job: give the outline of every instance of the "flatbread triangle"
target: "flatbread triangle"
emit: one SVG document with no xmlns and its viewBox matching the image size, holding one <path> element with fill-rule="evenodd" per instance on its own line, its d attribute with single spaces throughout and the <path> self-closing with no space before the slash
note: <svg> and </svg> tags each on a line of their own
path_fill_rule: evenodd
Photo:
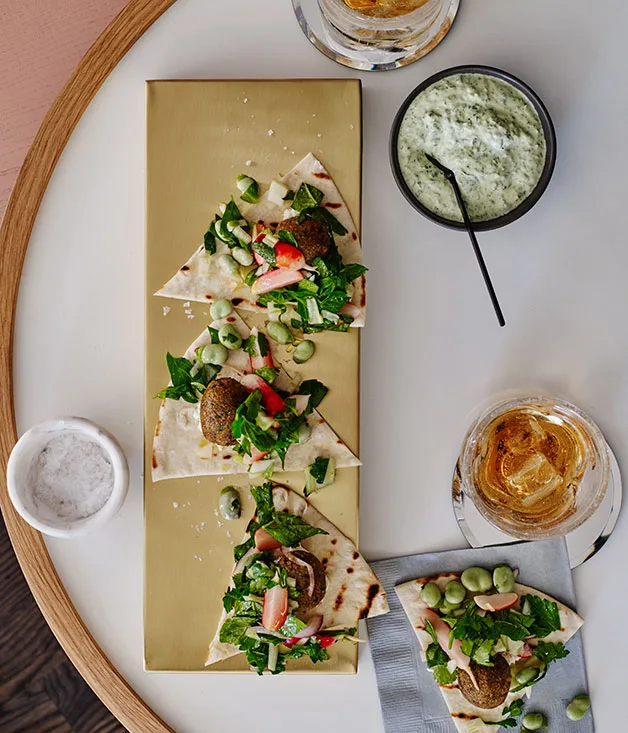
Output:
<svg viewBox="0 0 628 733">
<path fill-rule="evenodd" d="M 316 510 L 305 498 L 288 488 L 277 485 L 273 486 L 273 502 L 276 511 L 286 511 L 299 516 L 310 525 L 324 529 L 328 534 L 320 534 L 302 541 L 301 546 L 319 559 L 325 568 L 326 590 L 323 600 L 301 619 L 307 623 L 312 616 L 320 614 L 323 618 L 321 628 L 344 627 L 355 627 L 359 619 L 370 618 L 387 613 L 389 609 L 385 591 L 374 573 L 352 542 L 339 531 L 337 527 Z M 215 635 L 209 646 L 206 666 L 241 653 L 235 645 L 222 643 L 219 639 L 220 628 L 229 615 L 223 610 Z"/>
<path fill-rule="evenodd" d="M 195 476 L 246 473 L 250 466 L 235 461 L 232 447 L 221 447 L 206 440 L 200 428 L 199 403 L 191 404 L 182 400 L 164 399 L 161 404 L 154 435 L 152 457 L 152 479 L 156 482 L 164 479 Z M 316 410 L 306 418 L 312 434 L 305 443 L 292 445 L 288 450 L 284 467 L 276 458 L 275 470 L 302 470 L 312 463 L 318 456 L 333 457 L 338 468 L 362 465 L 359 460 Z M 238 379 L 251 370 L 248 355 L 242 350 L 229 352 L 229 357 L 219 375 Z M 251 334 L 250 329 L 235 312 L 225 319 L 211 323 L 217 329 L 227 321 L 235 326 L 244 340 Z M 206 328 L 184 353 L 186 357 L 194 362 L 196 348 L 212 343 L 209 332 Z M 296 387 L 295 383 L 281 367 L 275 385 L 281 389 L 292 392 Z"/>
<path fill-rule="evenodd" d="M 451 716 L 452 722 L 460 733 L 495 733 L 496 726 L 483 724 L 482 721 L 497 721 L 503 719 L 502 710 L 516 700 L 523 698 L 526 694 L 527 688 L 515 693 L 509 693 L 504 703 L 495 708 L 486 709 L 477 707 L 467 700 L 461 692 L 456 681 L 453 685 L 438 685 Z M 419 610 L 424 605 L 420 593 L 424 585 L 429 582 L 436 583 L 443 591 L 450 580 L 460 580 L 460 574 L 452 573 L 446 573 L 436 576 L 416 579 L 394 587 L 396 592 L 424 652 L 433 640 L 425 629 Z M 533 588 L 520 584 L 515 584 L 514 591 L 520 596 L 528 594 L 537 596 L 543 599 L 556 602 L 559 609 L 561 628 L 543 639 L 543 641 L 553 643 L 561 642 L 566 643 L 578 630 L 583 625 L 583 620 L 580 616 L 563 604 L 549 596 Z"/>
<path fill-rule="evenodd" d="M 217 265 L 215 258 L 209 257 L 202 244 L 177 272 L 155 295 L 209 303 L 222 298 L 232 300 L 239 308 L 257 312 L 265 312 L 266 308 L 257 305 L 249 287 L 243 284 L 242 279 L 225 274 Z M 333 180 L 322 164 L 313 154 L 309 153 L 288 173 L 278 180 L 293 190 L 303 182 L 313 185 L 325 193 L 324 201 L 336 218 L 348 230 L 344 236 L 335 235 L 336 246 L 345 264 L 355 263 L 362 264 L 362 250 L 357 230 L 348 208 Z M 270 201 L 267 192 L 261 196 L 259 203 L 247 206 L 238 200 L 240 211 L 247 220 L 252 222 L 263 221 L 267 223 L 276 223 L 291 215 L 289 201 L 282 207 Z M 366 306 L 366 290 L 365 277 L 361 276 L 353 282 L 352 304 L 360 310 L 353 322 L 352 326 L 363 326 Z M 227 244 L 217 252 L 228 251 Z"/>
</svg>

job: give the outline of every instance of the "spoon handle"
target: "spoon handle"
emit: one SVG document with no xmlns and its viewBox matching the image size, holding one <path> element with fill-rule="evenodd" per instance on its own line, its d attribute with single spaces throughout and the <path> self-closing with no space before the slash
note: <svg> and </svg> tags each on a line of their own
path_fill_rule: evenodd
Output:
<svg viewBox="0 0 628 733">
<path fill-rule="evenodd" d="M 505 320 L 500 306 L 487 268 L 468 214 L 467 209 L 457 182 L 456 177 L 451 177 L 450 182 L 453 187 L 463 218 L 468 233 L 482 274 L 492 303 L 500 326 L 505 327 Z"/>
</svg>

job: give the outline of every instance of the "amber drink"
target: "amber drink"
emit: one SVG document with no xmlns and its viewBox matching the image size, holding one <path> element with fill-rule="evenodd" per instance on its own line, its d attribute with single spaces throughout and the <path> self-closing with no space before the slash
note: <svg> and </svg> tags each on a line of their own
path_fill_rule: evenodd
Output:
<svg viewBox="0 0 628 733">
<path fill-rule="evenodd" d="M 386 18 L 397 17 L 411 12 L 427 4 L 430 0 L 343 0 L 348 7 L 365 15 L 373 17 Z"/>
<path fill-rule="evenodd" d="M 396 65 L 393 59 L 397 57 L 403 58 L 405 54 L 418 54 L 428 51 L 447 31 L 451 23 L 449 16 L 453 4 L 457 6 L 458 0 L 317 0 L 330 39 L 340 51 L 353 49 L 363 53 L 365 59 L 372 59 L 375 66 L 386 61 L 389 56 L 392 66 Z"/>
<path fill-rule="evenodd" d="M 603 498 L 609 479 L 608 448 L 597 426 L 578 408 L 560 400 L 534 397 L 500 403 L 484 413 L 472 427 L 465 440 L 461 457 L 461 473 L 463 484 L 479 510 L 491 523 L 511 535 L 525 539 L 555 537 L 573 530 L 592 514 Z"/>
</svg>

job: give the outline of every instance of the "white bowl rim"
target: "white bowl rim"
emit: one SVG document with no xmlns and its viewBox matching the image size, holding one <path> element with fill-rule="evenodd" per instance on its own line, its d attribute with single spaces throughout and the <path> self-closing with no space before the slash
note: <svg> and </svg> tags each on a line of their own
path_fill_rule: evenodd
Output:
<svg viewBox="0 0 628 733">
<path fill-rule="evenodd" d="M 86 418 L 71 416 L 65 416 L 43 421 L 29 428 L 17 441 L 10 455 L 7 466 L 7 484 L 9 496 L 16 510 L 24 520 L 37 530 L 48 535 L 63 538 L 75 537 L 87 534 L 108 521 L 119 511 L 127 495 L 129 483 L 129 471 L 126 457 L 118 442 L 109 432 Z M 17 476 L 17 471 L 27 448 L 32 441 L 43 433 L 59 434 L 67 430 L 78 432 L 95 441 L 103 448 L 113 467 L 114 482 L 110 496 L 99 510 L 90 516 L 63 522 L 67 526 L 61 527 L 44 520 L 30 512 L 23 503 L 21 496 L 20 482 Z"/>
</svg>

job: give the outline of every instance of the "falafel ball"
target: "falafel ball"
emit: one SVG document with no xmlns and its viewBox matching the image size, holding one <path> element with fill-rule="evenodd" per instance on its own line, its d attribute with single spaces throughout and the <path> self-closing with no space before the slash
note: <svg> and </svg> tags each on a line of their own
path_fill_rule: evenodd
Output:
<svg viewBox="0 0 628 733">
<path fill-rule="evenodd" d="M 298 217 L 293 217 L 279 223 L 277 230 L 284 230 L 290 233 L 295 237 L 299 249 L 303 252 L 306 262 L 311 265 L 316 257 L 325 257 L 329 252 L 333 244 L 332 236 L 327 227 L 323 222 L 306 217 L 299 224 Z"/>
<path fill-rule="evenodd" d="M 280 567 L 284 568 L 289 576 L 296 580 L 296 588 L 299 593 L 297 600 L 298 604 L 297 615 L 304 613 L 312 609 L 320 603 L 326 593 L 326 576 L 323 566 L 317 557 L 304 550 L 294 550 L 290 553 L 295 557 L 305 562 L 312 567 L 314 574 L 314 587 L 311 595 L 309 592 L 310 574 L 306 567 L 293 562 L 282 553 L 277 553 L 276 564 Z"/>
<path fill-rule="evenodd" d="M 207 440 L 222 446 L 230 446 L 236 443 L 231 427 L 236 415 L 237 408 L 245 401 L 249 394 L 248 390 L 233 378 L 225 377 L 213 380 L 207 387 L 202 397 L 200 405 L 200 419 L 202 432 Z"/>
<path fill-rule="evenodd" d="M 468 701 L 480 708 L 487 709 L 494 708 L 502 705 L 507 697 L 511 683 L 511 672 L 509 664 L 502 655 L 497 655 L 493 660 L 494 667 L 480 665 L 471 660 L 470 667 L 479 687 L 475 687 L 468 673 L 463 670 L 458 670 L 459 689 Z"/>
</svg>

